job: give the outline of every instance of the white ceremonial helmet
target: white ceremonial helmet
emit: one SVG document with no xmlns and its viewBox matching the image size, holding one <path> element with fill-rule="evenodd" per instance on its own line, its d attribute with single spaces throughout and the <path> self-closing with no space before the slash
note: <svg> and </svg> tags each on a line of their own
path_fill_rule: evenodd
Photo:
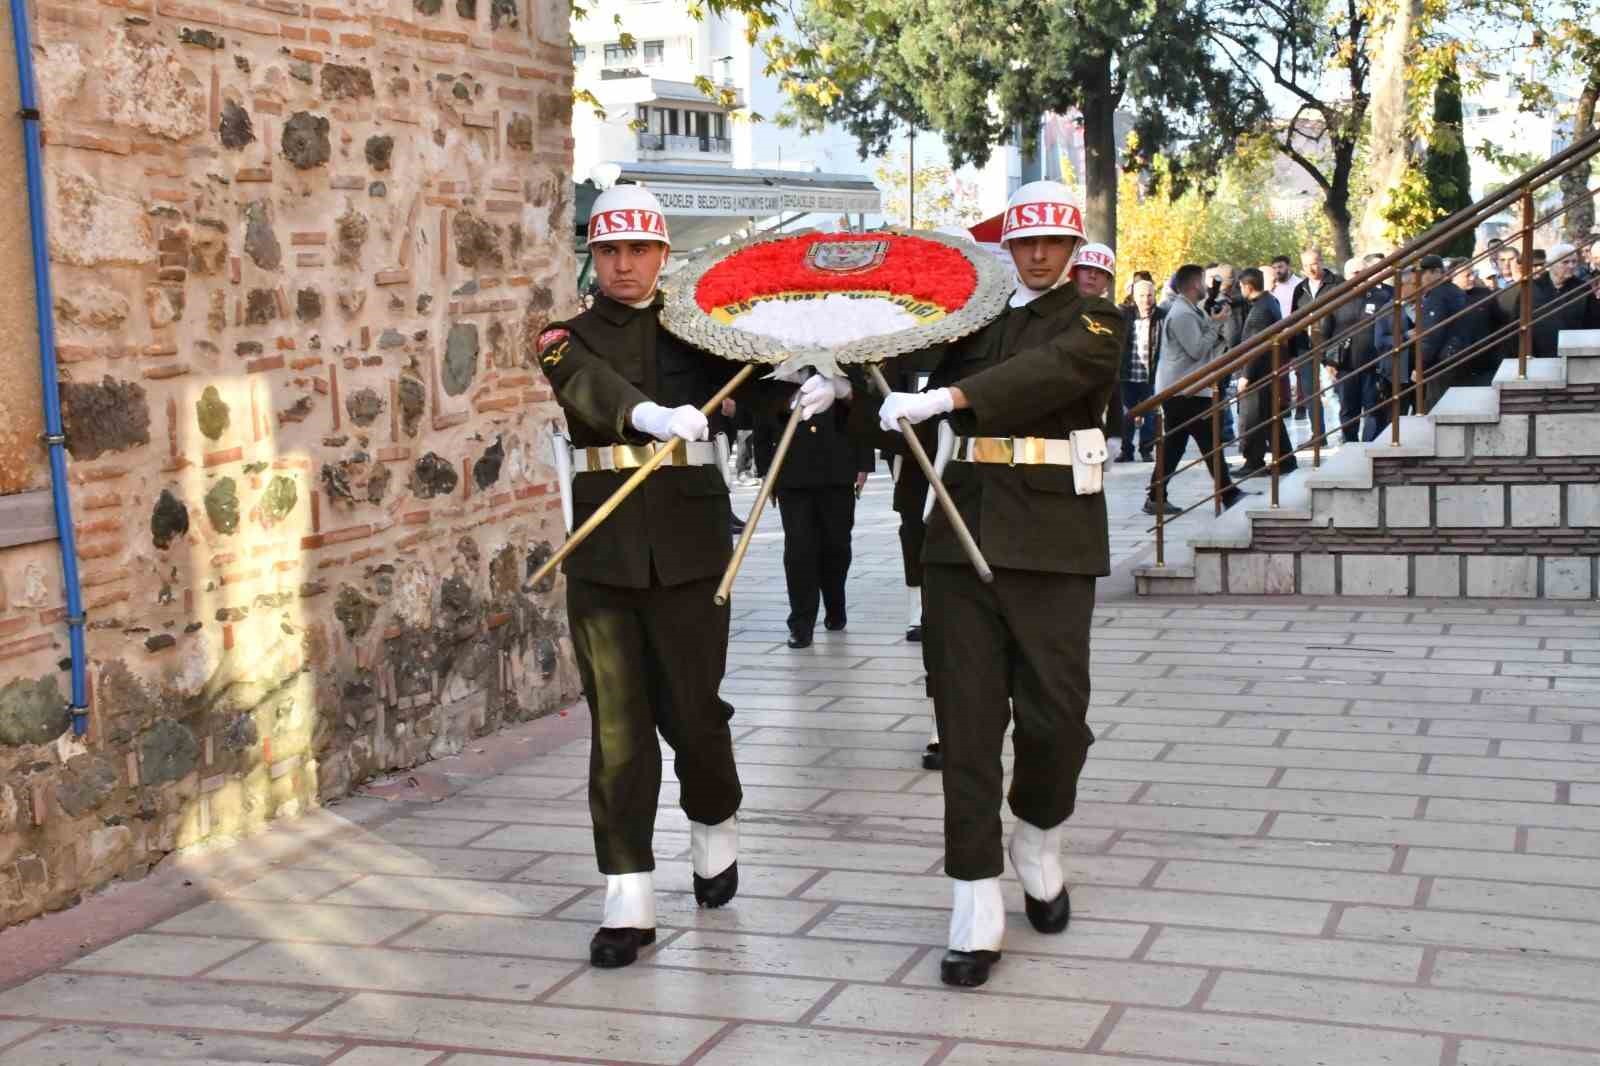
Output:
<svg viewBox="0 0 1600 1066">
<path fill-rule="evenodd" d="M 1114 279 L 1116 274 L 1116 266 L 1115 255 L 1112 249 L 1101 243 L 1093 243 L 1082 246 L 1069 264 L 1069 271 L 1079 267 L 1092 267 L 1104 271 Z"/>
<path fill-rule="evenodd" d="M 1053 181 L 1037 181 L 1022 185 L 1011 195 L 1002 223 L 1001 244 L 1004 248 L 1011 239 L 1040 236 L 1070 236 L 1082 241 L 1085 237 L 1081 208 L 1066 185 Z"/>
<path fill-rule="evenodd" d="M 656 241 L 671 246 L 663 209 L 654 195 L 640 184 L 615 185 L 601 194 L 594 202 L 588 224 L 588 243 L 619 241 Z"/>
</svg>

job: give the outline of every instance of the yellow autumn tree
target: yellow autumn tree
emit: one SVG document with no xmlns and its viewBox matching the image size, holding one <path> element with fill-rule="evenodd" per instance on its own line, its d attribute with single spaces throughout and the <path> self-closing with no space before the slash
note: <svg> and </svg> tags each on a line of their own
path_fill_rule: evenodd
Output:
<svg viewBox="0 0 1600 1066">
<path fill-rule="evenodd" d="M 1178 267 L 1188 260 L 1205 220 L 1204 211 L 1197 209 L 1192 197 L 1174 198 L 1171 194 L 1171 180 L 1162 161 L 1158 159 L 1149 189 L 1141 191 L 1136 175 L 1124 171 L 1119 180 L 1117 250 L 1118 276 L 1114 299 L 1121 300 L 1127 293 L 1135 271 L 1148 271 L 1160 287 Z"/>
</svg>

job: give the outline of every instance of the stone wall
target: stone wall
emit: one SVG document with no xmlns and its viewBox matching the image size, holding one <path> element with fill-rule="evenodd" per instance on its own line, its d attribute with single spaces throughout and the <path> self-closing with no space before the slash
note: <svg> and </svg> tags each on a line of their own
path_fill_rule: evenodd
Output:
<svg viewBox="0 0 1600 1066">
<path fill-rule="evenodd" d="M 173 849 L 240 834 L 347 791 L 367 775 L 458 751 L 469 737 L 570 702 L 578 691 L 555 589 L 525 586 L 563 532 L 543 435 L 557 411 L 529 355 L 532 337 L 573 302 L 567 6 L 554 0 L 210 0 L 83 0 L 35 5 L 63 398 L 89 629 L 91 719 L 82 744 L 67 732 L 64 606 L 54 542 L 0 550 L 0 926 L 67 903 L 115 876 L 136 876 Z M 7 286 L 28 286 L 27 257 L 5 244 Z"/>
</svg>

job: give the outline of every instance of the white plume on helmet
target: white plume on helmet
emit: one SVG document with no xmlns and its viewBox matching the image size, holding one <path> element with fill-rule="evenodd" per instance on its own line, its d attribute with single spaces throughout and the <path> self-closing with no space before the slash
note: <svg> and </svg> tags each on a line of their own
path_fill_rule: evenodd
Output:
<svg viewBox="0 0 1600 1066">
<path fill-rule="evenodd" d="M 612 241 L 655 241 L 671 246 L 665 215 L 659 202 L 649 190 L 638 184 L 615 185 L 601 194 L 594 202 L 589 218 L 587 239 L 590 244 Z"/>
<path fill-rule="evenodd" d="M 1069 272 L 1078 267 L 1090 267 L 1100 269 L 1115 279 L 1116 271 L 1115 253 L 1107 245 L 1100 243 L 1092 243 L 1080 247 L 1069 265 Z"/>
</svg>

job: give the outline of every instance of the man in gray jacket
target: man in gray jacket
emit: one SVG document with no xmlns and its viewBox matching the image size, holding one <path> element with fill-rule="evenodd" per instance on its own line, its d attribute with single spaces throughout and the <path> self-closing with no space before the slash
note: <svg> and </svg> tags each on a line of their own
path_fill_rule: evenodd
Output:
<svg viewBox="0 0 1600 1066">
<path fill-rule="evenodd" d="M 1162 358 L 1158 366 L 1155 388 L 1159 394 L 1212 362 L 1225 351 L 1224 328 L 1232 313 L 1226 303 L 1209 316 L 1199 306 L 1205 291 L 1205 269 L 1197 264 L 1180 266 L 1173 279 L 1174 297 L 1163 325 Z M 1157 510 L 1157 484 L 1161 485 L 1164 500 L 1166 484 L 1180 464 L 1191 437 L 1204 455 L 1216 447 L 1209 410 L 1215 394 L 1212 386 L 1199 386 L 1180 396 L 1172 397 L 1162 405 L 1165 427 L 1164 451 L 1166 460 L 1153 471 L 1144 513 L 1154 515 Z M 1216 477 L 1221 486 L 1223 506 L 1230 507 L 1246 495 L 1234 486 L 1224 457 L 1219 451 L 1210 457 Z M 1164 510 L 1169 515 L 1181 511 L 1168 500 Z"/>
</svg>

